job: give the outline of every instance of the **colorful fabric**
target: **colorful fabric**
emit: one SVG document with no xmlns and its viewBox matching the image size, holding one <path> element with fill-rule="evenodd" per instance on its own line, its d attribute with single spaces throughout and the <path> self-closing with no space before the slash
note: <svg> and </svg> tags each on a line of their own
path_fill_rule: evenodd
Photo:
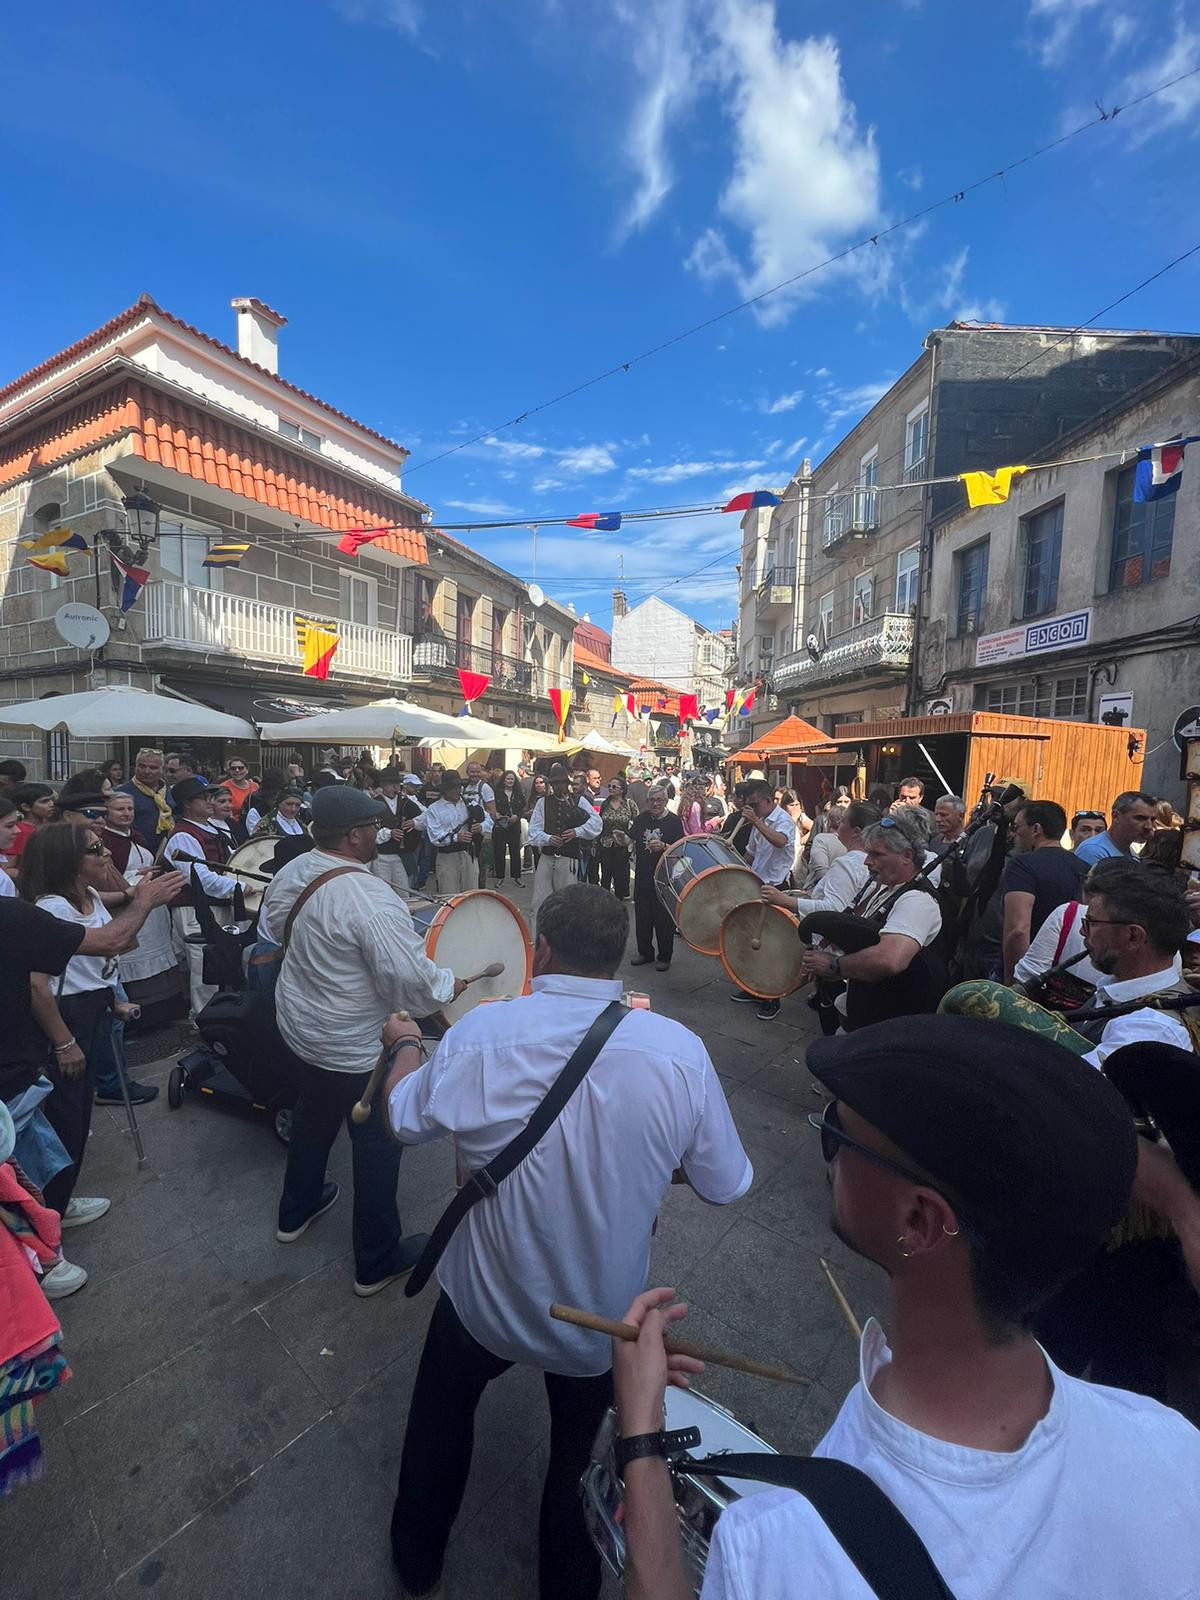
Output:
<svg viewBox="0 0 1200 1600">
<path fill-rule="evenodd" d="M 1189 436 L 1164 443 L 1139 447 L 1132 500 L 1136 503 L 1164 498 L 1177 493 L 1182 477 L 1186 444 L 1200 442 L 1200 436 Z"/>
<path fill-rule="evenodd" d="M 59 1333 L 59 1323 L 40 1288 L 30 1256 L 46 1267 L 58 1261 L 61 1227 L 59 1215 L 38 1202 L 24 1187 L 11 1162 L 0 1163 L 0 1363 L 6 1363 L 42 1345 L 49 1337 Z"/>
<path fill-rule="evenodd" d="M 559 730 L 559 739 L 561 743 L 565 737 L 565 722 L 569 713 L 571 698 L 571 690 L 555 688 L 548 691 L 550 701 Z"/>
<path fill-rule="evenodd" d="M 770 506 L 777 506 L 780 502 L 780 498 L 766 489 L 752 492 L 744 492 L 734 496 L 722 509 L 726 513 L 743 511 Z"/>
<path fill-rule="evenodd" d="M 1001 1022 L 1039 1034 L 1081 1056 L 1088 1054 L 1094 1047 L 1093 1043 L 1071 1028 L 1062 1018 L 1000 984 L 987 980 L 968 980 L 950 989 L 938 1005 L 939 1013 Z"/>
<path fill-rule="evenodd" d="M 43 555 L 29 556 L 28 564 L 62 577 L 68 577 L 70 569 L 66 557 L 62 552 L 54 551 Z"/>
<path fill-rule="evenodd" d="M 72 1377 L 65 1357 L 57 1350 L 60 1336 L 56 1331 L 27 1351 L 0 1367 L 0 1499 L 20 1485 L 37 1481 L 44 1471 L 41 1446 L 34 1415 L 35 1401 Z"/>
<path fill-rule="evenodd" d="M 149 578 L 149 569 L 137 567 L 110 552 L 110 581 L 113 594 L 119 597 L 119 609 L 122 614 L 128 613 L 136 602 Z"/>
<path fill-rule="evenodd" d="M 689 721 L 698 719 L 700 714 L 698 701 L 698 697 L 694 694 L 681 693 L 679 700 L 679 720 L 681 725 Z"/>
<path fill-rule="evenodd" d="M 210 547 L 202 566 L 208 568 L 237 567 L 250 548 L 249 543 L 221 543 Z"/>
<path fill-rule="evenodd" d="M 979 471 L 960 474 L 960 478 L 966 489 L 968 505 L 973 508 L 1004 503 L 1009 497 L 1013 479 L 1029 470 L 1026 465 L 1002 466 L 993 473 Z"/>
<path fill-rule="evenodd" d="M 333 626 L 297 616 L 295 622 L 297 643 L 303 659 L 303 674 L 322 680 L 328 679 L 330 666 L 340 644 L 340 635 Z"/>
<path fill-rule="evenodd" d="M 148 786 L 133 777 L 125 787 L 138 792 L 153 802 L 157 811 L 155 830 L 157 838 L 171 833 L 175 826 L 175 820 L 167 799 L 167 791 L 165 786 L 155 789 Z"/>
<path fill-rule="evenodd" d="M 351 530 L 344 533 L 338 542 L 336 549 L 341 553 L 353 556 L 357 554 L 360 548 L 386 536 L 392 530 L 384 529 L 377 529 L 372 531 L 356 530 Z"/>
<path fill-rule="evenodd" d="M 484 674 L 458 669 L 458 676 L 464 700 L 468 706 L 483 695 L 490 683 L 490 677 Z"/>
<path fill-rule="evenodd" d="M 622 519 L 621 514 L 586 513 L 567 520 L 566 525 L 593 531 L 617 531 L 621 526 Z"/>
</svg>

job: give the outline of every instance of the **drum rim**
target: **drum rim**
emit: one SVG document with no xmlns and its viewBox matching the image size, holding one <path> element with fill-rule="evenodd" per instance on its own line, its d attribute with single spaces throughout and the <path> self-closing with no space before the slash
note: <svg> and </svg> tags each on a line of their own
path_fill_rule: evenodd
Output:
<svg viewBox="0 0 1200 1600">
<path fill-rule="evenodd" d="M 525 954 L 525 973 L 520 993 L 523 997 L 531 992 L 533 950 L 531 937 L 528 925 L 519 910 L 503 895 L 494 890 L 478 889 L 463 891 L 448 897 L 439 897 L 439 906 L 430 924 L 426 945 L 426 955 L 431 960 L 435 960 L 435 954 L 442 927 L 450 912 L 456 905 L 479 896 L 485 896 L 492 900 L 499 901 L 511 915 L 523 933 Z M 449 1019 L 444 1008 L 439 1014 L 448 1025 L 452 1026 L 455 1019 Z"/>
<path fill-rule="evenodd" d="M 761 886 L 761 881 L 749 866 L 730 863 L 725 865 L 715 865 L 696 875 L 679 891 L 675 917 L 677 932 L 687 946 L 700 954 L 712 957 L 719 956 L 720 927 L 717 932 L 717 946 L 711 947 L 695 943 L 684 930 L 682 924 L 684 905 L 688 896 L 695 887 L 707 878 L 717 873 L 729 872 L 744 873 L 754 880 L 755 884 Z M 758 899 L 757 888 L 754 895 L 747 903 L 755 903 Z"/>
<path fill-rule="evenodd" d="M 780 1000 L 800 987 L 806 981 L 801 977 L 790 987 L 780 992 L 768 993 L 746 981 L 731 968 L 725 952 L 725 927 L 730 917 L 742 910 L 743 906 L 735 906 L 727 913 L 721 925 L 718 956 L 722 966 L 729 978 L 746 992 L 764 1000 Z M 798 930 L 800 919 L 786 908 L 766 902 L 758 902 L 764 911 L 779 914 L 789 919 Z"/>
</svg>

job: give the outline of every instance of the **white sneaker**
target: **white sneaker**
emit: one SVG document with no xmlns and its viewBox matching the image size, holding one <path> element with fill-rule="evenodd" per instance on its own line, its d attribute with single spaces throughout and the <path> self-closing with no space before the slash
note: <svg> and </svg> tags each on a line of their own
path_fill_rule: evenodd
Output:
<svg viewBox="0 0 1200 1600">
<path fill-rule="evenodd" d="M 70 1200 L 61 1220 L 62 1228 L 82 1226 L 97 1220 L 110 1209 L 111 1202 L 108 1198 L 75 1196 Z"/>
<path fill-rule="evenodd" d="M 42 1290 L 46 1297 L 51 1300 L 68 1296 L 82 1288 L 88 1280 L 87 1269 L 63 1259 L 44 1275 L 41 1281 Z"/>
</svg>

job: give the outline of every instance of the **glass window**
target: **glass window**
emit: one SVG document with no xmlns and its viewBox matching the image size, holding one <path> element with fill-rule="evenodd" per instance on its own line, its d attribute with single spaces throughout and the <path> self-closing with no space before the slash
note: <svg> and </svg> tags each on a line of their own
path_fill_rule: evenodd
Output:
<svg viewBox="0 0 1200 1600">
<path fill-rule="evenodd" d="M 873 576 L 869 573 L 864 573 L 856 576 L 853 583 L 853 625 L 858 625 L 869 620 L 872 615 Z"/>
<path fill-rule="evenodd" d="M 346 622 L 374 627 L 376 620 L 376 594 L 375 585 L 369 577 L 343 571 L 340 575 L 341 603 L 341 619 Z"/>
<path fill-rule="evenodd" d="M 842 531 L 844 512 L 844 501 L 838 494 L 838 485 L 834 484 L 830 488 L 824 503 L 823 522 L 823 537 L 827 541 L 838 536 Z"/>
<path fill-rule="evenodd" d="M 826 643 L 832 634 L 834 599 L 833 591 L 819 598 L 819 615 L 818 630 L 821 641 Z"/>
<path fill-rule="evenodd" d="M 278 423 L 279 433 L 285 438 L 314 450 L 320 450 L 322 442 L 321 436 L 313 431 L 281 417 Z"/>
<path fill-rule="evenodd" d="M 1083 719 L 1087 710 L 1087 675 L 1058 678 L 1030 679 L 984 686 L 979 697 L 980 708 L 991 712 L 1059 719 Z"/>
<path fill-rule="evenodd" d="M 858 488 L 860 492 L 856 497 L 855 518 L 856 523 L 867 528 L 875 528 L 878 524 L 878 498 L 876 490 L 878 467 L 878 455 L 876 447 L 866 454 L 861 460 L 858 478 Z"/>
<path fill-rule="evenodd" d="M 158 545 L 160 564 L 164 576 L 188 587 L 219 590 L 222 586 L 220 568 L 206 568 L 203 564 L 212 540 L 206 532 L 174 521 L 160 520 Z"/>
<path fill-rule="evenodd" d="M 1110 590 L 1136 586 L 1168 575 L 1170 570 L 1176 497 L 1171 495 L 1162 499 L 1136 503 L 1132 499 L 1136 467 L 1130 466 L 1119 473 L 1117 479 L 1110 582 Z"/>
<path fill-rule="evenodd" d="M 927 404 L 910 415 L 907 419 L 905 453 L 905 478 L 909 480 L 921 477 L 924 473 L 927 453 L 929 420 Z"/>
<path fill-rule="evenodd" d="M 1021 617 L 1033 617 L 1052 610 L 1056 603 L 1061 547 L 1064 502 L 1060 502 L 1023 520 L 1024 576 Z"/>
<path fill-rule="evenodd" d="M 896 594 L 895 609 L 898 613 L 907 614 L 916 610 L 918 599 L 918 587 L 920 546 L 915 545 L 901 552 L 897 559 Z"/>
<path fill-rule="evenodd" d="M 982 622 L 988 574 L 989 542 L 985 540 L 960 552 L 958 556 L 958 592 L 956 632 L 958 636 L 978 632 Z"/>
</svg>

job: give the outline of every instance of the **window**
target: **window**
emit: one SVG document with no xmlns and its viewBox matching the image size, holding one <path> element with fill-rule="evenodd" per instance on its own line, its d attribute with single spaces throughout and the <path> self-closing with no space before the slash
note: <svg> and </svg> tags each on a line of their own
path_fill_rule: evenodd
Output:
<svg viewBox="0 0 1200 1600">
<path fill-rule="evenodd" d="M 1056 604 L 1062 533 L 1064 503 L 1060 502 L 1022 520 L 1024 556 L 1024 578 L 1021 615 L 1024 619 L 1051 611 Z"/>
<path fill-rule="evenodd" d="M 821 642 L 826 644 L 832 635 L 834 596 L 831 592 L 819 598 L 819 609 L 818 634 Z"/>
<path fill-rule="evenodd" d="M 958 556 L 958 589 L 956 635 L 960 636 L 978 632 L 982 622 L 988 575 L 989 542 L 985 540 L 960 552 Z"/>
<path fill-rule="evenodd" d="M 475 597 L 466 595 L 460 589 L 457 599 L 456 635 L 458 646 L 458 665 L 466 670 L 472 668 L 472 650 L 473 642 Z"/>
<path fill-rule="evenodd" d="M 1083 719 L 1087 710 L 1087 675 L 1058 678 L 1030 679 L 982 686 L 978 693 L 979 709 L 1007 714 L 1066 719 Z"/>
<path fill-rule="evenodd" d="M 164 576 L 192 588 L 220 590 L 222 586 L 222 569 L 207 568 L 203 565 L 211 542 L 219 537 L 198 528 L 172 521 L 160 520 L 158 545 L 160 565 Z"/>
<path fill-rule="evenodd" d="M 902 614 L 915 613 L 918 603 L 918 595 L 920 552 L 919 544 L 901 551 L 897 560 L 895 611 Z"/>
<path fill-rule="evenodd" d="M 323 440 L 318 433 L 280 417 L 278 424 L 279 433 L 284 437 L 294 442 L 299 443 L 310 449 L 320 451 Z"/>
<path fill-rule="evenodd" d="M 924 475 L 927 453 L 929 424 L 928 405 L 924 403 L 908 416 L 906 425 L 905 462 L 905 481 L 911 481 Z"/>
<path fill-rule="evenodd" d="M 51 730 L 46 735 L 46 768 L 48 780 L 53 783 L 64 783 L 71 773 L 70 745 L 70 734 L 63 730 Z"/>
<path fill-rule="evenodd" d="M 824 503 L 823 522 L 823 536 L 825 543 L 835 538 L 842 533 L 844 502 L 838 495 L 838 484 L 831 485 Z"/>
<path fill-rule="evenodd" d="M 861 459 L 858 480 L 859 493 L 855 516 L 856 523 L 868 528 L 875 528 L 878 524 L 878 497 L 876 492 L 878 459 L 877 447 L 871 450 Z"/>
<path fill-rule="evenodd" d="M 1169 574 L 1172 549 L 1176 496 L 1134 504 L 1132 499 L 1136 467 L 1130 466 L 1119 473 L 1117 479 L 1110 582 L 1111 591 L 1146 583 Z"/>
<path fill-rule="evenodd" d="M 377 615 L 377 592 L 374 578 L 356 573 L 340 572 L 341 621 L 368 626 L 375 626 Z"/>
<path fill-rule="evenodd" d="M 853 624 L 856 626 L 869 620 L 872 614 L 873 577 L 871 573 L 865 573 L 855 576 L 853 583 Z"/>
</svg>

